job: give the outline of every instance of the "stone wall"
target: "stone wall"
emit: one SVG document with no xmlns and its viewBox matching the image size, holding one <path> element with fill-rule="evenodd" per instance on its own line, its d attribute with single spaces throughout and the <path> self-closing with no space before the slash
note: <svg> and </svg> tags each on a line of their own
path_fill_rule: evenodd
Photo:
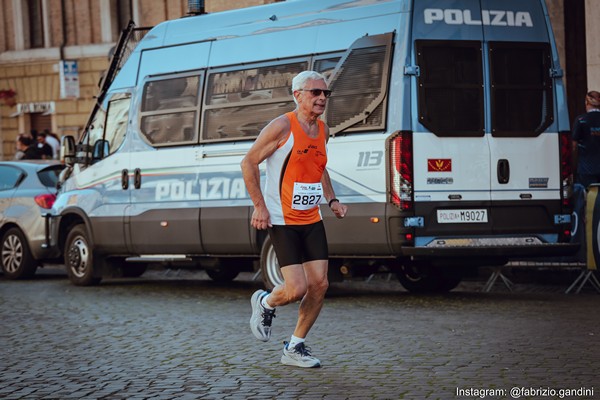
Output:
<svg viewBox="0 0 600 400">
<path fill-rule="evenodd" d="M 600 2 L 597 0 L 586 0 L 585 4 L 586 12 L 586 42 L 587 52 L 588 90 L 593 90 L 600 91 L 600 42 L 598 39 L 600 36 Z"/>
</svg>

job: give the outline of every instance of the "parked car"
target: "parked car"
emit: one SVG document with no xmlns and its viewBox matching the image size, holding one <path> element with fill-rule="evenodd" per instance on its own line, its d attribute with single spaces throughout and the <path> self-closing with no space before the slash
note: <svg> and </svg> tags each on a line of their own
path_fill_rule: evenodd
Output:
<svg viewBox="0 0 600 400">
<path fill-rule="evenodd" d="M 0 162 L 0 263 L 5 277 L 9 279 L 19 279 L 32 277 L 48 256 L 45 246 L 45 219 L 43 215 L 50 210 L 56 198 L 58 176 L 65 166 L 55 161 L 29 160 L 27 161 L 10 161 Z"/>
</svg>

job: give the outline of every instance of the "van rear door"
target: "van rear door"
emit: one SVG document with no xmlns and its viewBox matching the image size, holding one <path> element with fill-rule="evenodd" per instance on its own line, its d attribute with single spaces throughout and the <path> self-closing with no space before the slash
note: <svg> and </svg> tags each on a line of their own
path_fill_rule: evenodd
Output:
<svg viewBox="0 0 600 400">
<path fill-rule="evenodd" d="M 491 198 L 491 160 L 489 139 L 485 131 L 485 81 L 483 52 L 483 30 L 481 25 L 474 22 L 482 14 L 478 0 L 465 0 L 452 2 L 426 1 L 415 1 L 413 13 L 413 49 L 417 75 L 416 84 L 413 89 L 413 98 L 418 99 L 413 108 L 414 194 L 416 216 L 425 216 L 425 226 L 418 230 L 414 243 L 418 246 L 425 245 L 435 237 L 462 236 L 469 234 L 488 234 L 493 231 L 489 213 Z"/>
<path fill-rule="evenodd" d="M 516 1 L 482 0 L 482 6 L 489 22 L 483 28 L 489 75 L 489 111 L 491 162 L 491 198 L 496 204 L 492 210 L 495 233 L 505 233 L 552 232 L 556 230 L 552 216 L 560 212 L 561 187 L 560 176 L 558 117 L 554 112 L 555 102 L 552 72 L 553 62 L 549 33 L 542 4 L 538 1 Z"/>
<path fill-rule="evenodd" d="M 557 229 L 553 216 L 561 212 L 558 124 L 554 115 L 555 103 L 552 76 L 552 53 L 544 8 L 539 0 L 467 0 L 446 2 L 432 1 L 414 1 L 413 17 L 414 71 L 418 71 L 414 90 L 417 100 L 413 115 L 414 177 L 415 214 L 425 218 L 424 226 L 416 231 L 415 246 L 426 246 L 442 238 L 440 245 L 492 245 L 490 241 L 480 241 L 474 237 L 502 235 L 513 239 L 520 236 L 525 240 L 534 234 L 550 241 L 557 241 Z"/>
</svg>

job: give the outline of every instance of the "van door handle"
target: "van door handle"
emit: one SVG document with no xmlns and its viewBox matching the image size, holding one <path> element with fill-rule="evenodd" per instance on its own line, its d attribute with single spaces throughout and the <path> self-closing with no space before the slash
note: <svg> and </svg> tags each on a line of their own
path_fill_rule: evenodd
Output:
<svg viewBox="0 0 600 400">
<path fill-rule="evenodd" d="M 127 190 L 129 186 L 129 173 L 127 169 L 123 169 L 121 173 L 121 180 L 122 188 L 123 190 Z"/>
<path fill-rule="evenodd" d="M 136 189 L 141 189 L 142 177 L 140 168 L 136 168 L 134 171 L 134 188 Z"/>
<path fill-rule="evenodd" d="M 506 159 L 499 159 L 497 165 L 497 174 L 498 182 L 501 184 L 506 184 L 509 182 L 510 176 L 510 170 L 509 161 Z"/>
</svg>

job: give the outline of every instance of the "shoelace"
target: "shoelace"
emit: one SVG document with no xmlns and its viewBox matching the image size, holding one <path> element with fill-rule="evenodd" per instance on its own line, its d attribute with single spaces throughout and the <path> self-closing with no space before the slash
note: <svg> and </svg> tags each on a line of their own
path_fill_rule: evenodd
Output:
<svg viewBox="0 0 600 400">
<path fill-rule="evenodd" d="M 263 318 L 262 323 L 265 326 L 270 327 L 272 323 L 272 319 L 276 317 L 275 314 L 275 310 L 270 310 L 263 307 L 262 318 Z"/>
<path fill-rule="evenodd" d="M 312 356 L 310 347 L 307 346 L 306 347 L 304 343 L 298 343 L 294 348 L 294 352 L 299 353 L 301 356 L 306 357 L 310 357 Z"/>
</svg>

